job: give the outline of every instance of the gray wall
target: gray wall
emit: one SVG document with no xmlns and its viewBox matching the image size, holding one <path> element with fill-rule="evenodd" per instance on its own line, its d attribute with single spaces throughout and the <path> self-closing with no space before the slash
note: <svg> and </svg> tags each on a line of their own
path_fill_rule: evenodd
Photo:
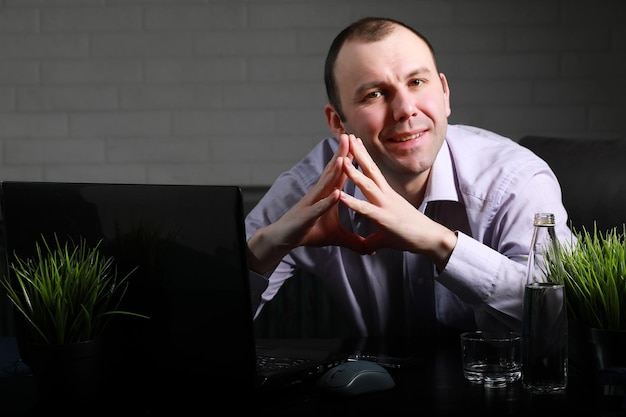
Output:
<svg viewBox="0 0 626 417">
<path fill-rule="evenodd" d="M 0 0 L 0 180 L 80 181 L 267 185 L 328 133 L 322 110 L 325 100 L 322 75 L 324 55 L 334 35 L 350 21 L 366 15 L 385 15 L 405 20 L 429 36 L 439 54 L 440 70 L 447 74 L 452 92 L 452 123 L 469 123 L 497 131 L 516 139 L 528 134 L 593 137 L 626 136 L 626 0 L 484 0 L 329 1 L 281 0 Z"/>
</svg>

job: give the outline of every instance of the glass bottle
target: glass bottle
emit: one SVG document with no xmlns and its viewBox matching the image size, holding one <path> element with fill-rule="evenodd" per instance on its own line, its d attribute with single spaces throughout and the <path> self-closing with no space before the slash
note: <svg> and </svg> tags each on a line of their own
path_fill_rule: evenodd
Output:
<svg viewBox="0 0 626 417">
<path fill-rule="evenodd" d="M 568 366 L 567 316 L 564 285 L 559 243 L 556 237 L 554 213 L 536 213 L 534 217 L 534 229 L 528 259 L 528 264 L 524 296 L 522 322 L 522 385 L 524 390 L 537 394 L 562 392 L 567 388 Z"/>
</svg>

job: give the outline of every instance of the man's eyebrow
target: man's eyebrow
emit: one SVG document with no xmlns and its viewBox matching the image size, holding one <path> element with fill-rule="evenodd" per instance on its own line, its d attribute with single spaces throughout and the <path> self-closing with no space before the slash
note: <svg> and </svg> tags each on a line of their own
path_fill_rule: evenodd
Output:
<svg viewBox="0 0 626 417">
<path fill-rule="evenodd" d="M 432 74 L 431 70 L 427 67 L 419 67 L 413 71 L 408 74 L 407 78 L 410 78 L 418 76 L 426 76 Z"/>
</svg>

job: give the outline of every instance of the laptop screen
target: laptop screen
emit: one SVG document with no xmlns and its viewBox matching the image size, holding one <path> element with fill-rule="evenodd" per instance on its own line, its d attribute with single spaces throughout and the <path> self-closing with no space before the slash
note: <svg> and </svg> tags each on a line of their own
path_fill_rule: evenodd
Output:
<svg viewBox="0 0 626 417">
<path fill-rule="evenodd" d="M 129 278 L 129 288 L 120 308 L 144 314 L 151 318 L 145 319 L 117 315 L 107 329 L 105 340 L 108 354 L 107 381 L 126 387 L 135 398 L 139 386 L 146 391 L 146 397 L 153 399 L 177 386 L 181 391 L 214 389 L 236 381 L 239 391 L 254 386 L 254 335 L 246 258 L 241 189 L 235 186 L 117 184 L 5 181 L 1 185 L 2 218 L 5 229 L 7 259 L 10 264 L 14 253 L 22 257 L 33 256 L 36 242 L 43 236 L 51 243 L 54 233 L 62 240 L 83 238 L 94 245 L 99 242 L 103 255 L 112 256 L 120 277 L 136 268 Z M 184 383 L 204 376 L 206 380 L 199 388 L 196 383 Z"/>
</svg>

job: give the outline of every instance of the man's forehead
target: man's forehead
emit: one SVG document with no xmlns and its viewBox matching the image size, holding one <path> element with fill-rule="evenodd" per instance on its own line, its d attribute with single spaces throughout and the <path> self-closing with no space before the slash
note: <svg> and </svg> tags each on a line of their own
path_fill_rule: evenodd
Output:
<svg viewBox="0 0 626 417">
<path fill-rule="evenodd" d="M 338 54 L 335 66 L 336 74 L 344 76 L 349 73 L 353 76 L 371 70 L 375 71 L 386 64 L 390 64 L 389 60 L 399 59 L 415 67 L 407 69 L 410 71 L 427 68 L 435 72 L 434 59 L 427 43 L 414 33 L 404 27 L 398 27 L 382 39 L 374 41 L 359 39 L 351 39 L 345 43 Z"/>
</svg>

